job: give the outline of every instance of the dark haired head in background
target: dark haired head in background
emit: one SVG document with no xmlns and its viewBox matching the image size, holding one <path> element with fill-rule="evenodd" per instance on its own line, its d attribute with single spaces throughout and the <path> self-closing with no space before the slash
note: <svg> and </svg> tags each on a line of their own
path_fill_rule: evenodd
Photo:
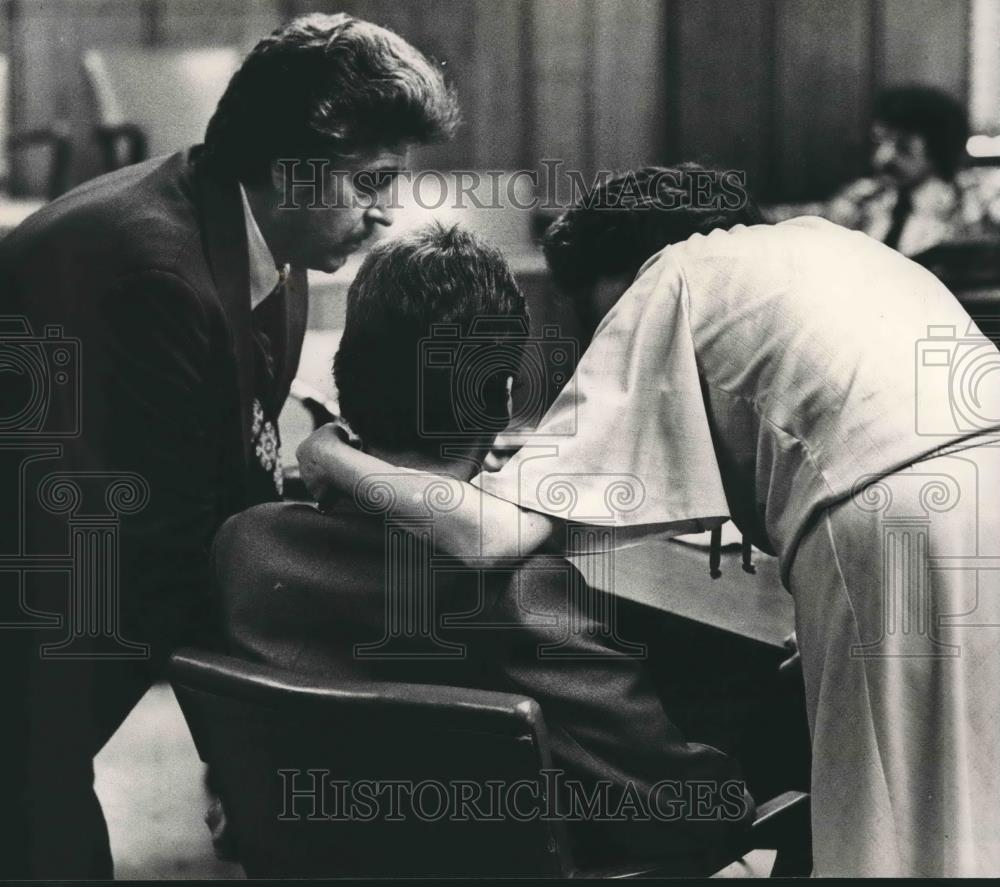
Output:
<svg viewBox="0 0 1000 887">
<path fill-rule="evenodd" d="M 525 301 L 502 254 L 463 229 L 436 224 L 374 246 L 349 290 L 345 328 L 334 366 L 341 413 L 366 446 L 397 456 L 405 452 L 439 460 L 442 445 L 463 447 L 475 460 L 484 458 L 497 434 L 508 423 L 510 383 L 521 354 L 528 312 Z M 443 323 L 454 327 L 442 337 L 434 335 Z M 426 360 L 429 346 L 443 359 Z"/>
<path fill-rule="evenodd" d="M 937 88 L 921 85 L 909 85 L 887 89 L 877 97 L 873 111 L 871 160 L 872 174 L 848 183 L 825 204 L 795 209 L 797 214 L 820 214 L 843 226 L 859 230 L 908 256 L 916 257 L 941 244 L 995 241 L 1000 229 L 1000 182 L 994 168 L 966 166 L 969 125 L 966 111 L 961 102 Z M 959 282 L 965 277 L 964 260 L 952 269 L 945 269 L 946 276 Z M 787 207 L 776 215 L 789 215 Z"/>
<path fill-rule="evenodd" d="M 914 184 L 934 174 L 945 180 L 952 179 L 965 158 L 969 127 L 966 111 L 958 101 L 943 91 L 931 87 L 912 85 L 886 90 L 877 97 L 873 117 L 873 164 L 878 172 L 884 173 L 904 184 Z"/>
<path fill-rule="evenodd" d="M 383 148 L 404 144 L 424 144 L 451 136 L 458 120 L 457 104 L 439 69 L 401 37 L 384 28 L 345 14 L 314 14 L 295 19 L 258 42 L 232 78 L 206 130 L 205 143 L 207 158 L 245 183 L 257 184 L 269 181 L 271 164 L 280 158 L 354 161 Z"/>
<path fill-rule="evenodd" d="M 603 183 L 551 225 L 542 240 L 546 261 L 558 286 L 572 296 L 583 323 L 593 330 L 649 258 L 668 245 L 683 241 L 695 234 L 764 222 L 760 212 L 747 192 L 741 172 L 716 171 L 692 162 L 672 167 L 649 166 L 622 174 Z"/>
<path fill-rule="evenodd" d="M 401 37 L 379 26 L 345 15 L 314 14 L 295 19 L 258 43 L 231 80 L 207 128 L 202 157 L 207 167 L 222 177 L 237 178 L 244 187 L 254 217 L 277 263 L 333 272 L 380 226 L 391 225 L 390 185 L 408 164 L 410 148 L 450 137 L 458 123 L 457 104 L 439 69 Z"/>
</svg>

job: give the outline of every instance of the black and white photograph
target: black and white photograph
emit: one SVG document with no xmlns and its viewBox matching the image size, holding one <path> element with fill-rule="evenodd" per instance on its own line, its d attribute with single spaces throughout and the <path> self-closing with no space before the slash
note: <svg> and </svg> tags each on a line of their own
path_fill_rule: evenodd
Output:
<svg viewBox="0 0 1000 887">
<path fill-rule="evenodd" d="M 1000 878 L 1000 0 L 0 0 L 0 882 L 414 879 Z"/>
</svg>

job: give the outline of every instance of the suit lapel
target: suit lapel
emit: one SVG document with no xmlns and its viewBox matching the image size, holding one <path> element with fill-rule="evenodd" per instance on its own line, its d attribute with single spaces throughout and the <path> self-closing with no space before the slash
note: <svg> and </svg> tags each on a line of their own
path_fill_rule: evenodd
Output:
<svg viewBox="0 0 1000 887">
<path fill-rule="evenodd" d="M 245 464 L 249 464 L 251 457 L 251 430 L 254 381 L 254 359 L 249 288 L 249 262 L 242 206 L 236 180 L 219 180 L 202 171 L 199 176 L 202 198 L 203 228 L 206 253 L 219 298 L 228 320 L 238 379 L 241 432 Z"/>
<path fill-rule="evenodd" d="M 298 367 L 307 320 L 308 300 L 307 275 L 304 269 L 291 269 L 286 284 L 286 315 L 285 334 L 279 396 L 279 402 L 283 403 L 287 395 Z"/>
<path fill-rule="evenodd" d="M 215 285 L 229 324 L 234 358 L 238 376 L 240 425 L 245 466 L 251 464 L 253 457 L 251 450 L 252 406 L 254 395 L 254 352 L 249 285 L 249 261 L 242 204 L 236 181 L 215 178 L 200 170 L 199 176 L 202 199 L 203 229 L 206 253 Z M 304 269 L 292 269 L 286 282 L 284 334 L 280 343 L 279 405 L 284 402 L 298 367 L 307 320 L 308 299 L 307 276 Z"/>
</svg>

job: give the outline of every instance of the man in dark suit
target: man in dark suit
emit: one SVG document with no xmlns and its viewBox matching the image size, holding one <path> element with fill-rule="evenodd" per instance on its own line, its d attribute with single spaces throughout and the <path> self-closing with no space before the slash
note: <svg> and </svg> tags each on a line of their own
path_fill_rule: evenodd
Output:
<svg viewBox="0 0 1000 887">
<path fill-rule="evenodd" d="M 539 701 L 551 738 L 555 768 L 562 772 L 557 793 L 573 840 L 576 859 L 588 866 L 667 859 L 678 873 L 703 874 L 713 871 L 752 811 L 734 761 L 712 747 L 687 742 L 667 716 L 636 645 L 616 636 L 612 614 L 619 602 L 591 590 L 567 560 L 536 556 L 527 562 L 489 570 L 462 569 L 451 559 L 435 570 L 432 514 L 429 510 L 424 545 L 412 542 L 413 525 L 396 526 L 389 487 L 376 479 L 353 500 L 342 499 L 318 508 L 302 504 L 261 505 L 228 520 L 216 538 L 215 567 L 225 630 L 233 653 L 251 660 L 341 681 L 421 682 L 522 693 Z M 334 365 L 342 414 L 367 450 L 398 466 L 467 479 L 479 470 L 497 434 L 509 420 L 511 383 L 524 347 L 525 303 L 501 255 L 460 230 L 437 227 L 379 245 L 370 253 L 349 292 L 346 327 Z M 586 797 L 601 798 L 586 816 L 574 802 L 573 780 Z"/>
<path fill-rule="evenodd" d="M 30 395 L 31 374 L 8 372 L 3 415 L 35 422 L 30 429 L 5 424 L 6 433 L 61 434 L 56 444 L 23 460 L 20 479 L 24 501 L 19 551 L 36 559 L 22 574 L 20 596 L 5 595 L 3 615 L 32 629 L 5 632 L 3 676 L 14 697 L 5 704 L 4 803 L 13 814 L 0 855 L 3 876 L 58 878 L 109 877 L 113 873 L 106 829 L 93 786 L 92 758 L 116 730 L 178 644 L 211 641 L 213 620 L 206 593 L 209 542 L 225 517 L 245 507 L 280 497 L 282 484 L 277 419 L 296 370 L 306 324 L 306 268 L 334 272 L 375 229 L 393 221 L 383 196 L 412 146 L 450 135 L 457 117 L 454 99 L 435 66 L 394 33 L 345 15 L 313 15 L 294 20 L 257 44 L 232 79 L 208 127 L 203 145 L 95 179 L 48 205 L 0 243 L 0 312 L 20 324 L 16 348 L 34 331 L 54 381 L 39 414 L 20 408 L 16 398 Z M 47 557 L 65 560 L 61 584 L 37 567 Z"/>
</svg>

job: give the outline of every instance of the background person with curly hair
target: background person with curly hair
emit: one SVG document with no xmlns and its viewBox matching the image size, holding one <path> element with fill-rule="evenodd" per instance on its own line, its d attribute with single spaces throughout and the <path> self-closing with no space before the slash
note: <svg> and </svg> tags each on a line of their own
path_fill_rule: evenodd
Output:
<svg viewBox="0 0 1000 887">
<path fill-rule="evenodd" d="M 967 167 L 966 143 L 970 133 L 966 110 L 955 98 L 936 88 L 910 84 L 886 90 L 876 97 L 871 134 L 871 174 L 848 184 L 825 203 L 771 207 L 767 215 L 775 220 L 795 215 L 817 214 L 844 226 L 864 232 L 909 256 L 916 256 L 939 244 L 995 238 L 1000 230 L 1000 176 L 995 168 Z"/>
</svg>

